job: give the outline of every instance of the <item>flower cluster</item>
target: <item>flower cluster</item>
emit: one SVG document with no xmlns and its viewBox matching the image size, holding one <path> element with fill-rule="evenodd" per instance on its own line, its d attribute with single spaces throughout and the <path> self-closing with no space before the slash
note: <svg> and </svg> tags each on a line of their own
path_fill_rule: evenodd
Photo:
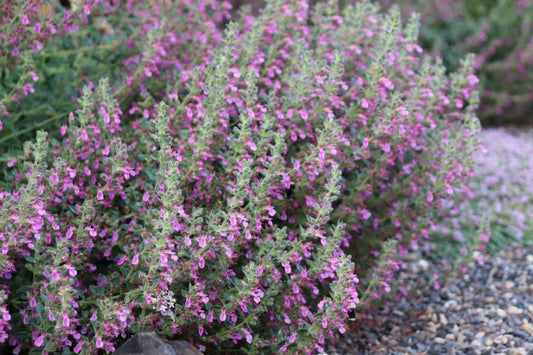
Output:
<svg viewBox="0 0 533 355">
<path fill-rule="evenodd" d="M 230 4 L 213 1 L 171 1 L 121 2 L 109 1 L 81 2 L 84 15 L 75 22 L 80 27 L 105 19 L 104 33 L 117 33 L 134 29 L 118 75 L 111 69 L 107 78 L 88 82 L 78 96 L 75 110 L 56 132 L 38 131 L 36 141 L 25 143 L 25 154 L 9 162 L 13 178 L 0 193 L 0 281 L 8 296 L 1 304 L 4 316 L 0 336 L 12 351 L 95 353 L 100 350 L 111 352 L 131 333 L 156 329 L 161 335 L 189 339 L 205 350 L 241 348 L 264 353 L 308 353 L 321 350 L 326 337 L 344 329 L 344 322 L 363 294 L 364 307 L 390 290 L 394 255 L 424 246 L 429 230 L 445 201 L 472 176 L 472 154 L 476 149 L 479 124 L 474 114 L 478 99 L 472 57 L 468 57 L 457 72 L 448 76 L 440 62 L 422 56 L 417 40 L 418 18 L 414 15 L 404 29 L 397 9 L 383 15 L 374 4 L 364 1 L 339 11 L 333 3 L 312 6 L 306 1 L 270 1 L 257 17 L 243 8 L 237 22 L 228 23 Z"/>
</svg>

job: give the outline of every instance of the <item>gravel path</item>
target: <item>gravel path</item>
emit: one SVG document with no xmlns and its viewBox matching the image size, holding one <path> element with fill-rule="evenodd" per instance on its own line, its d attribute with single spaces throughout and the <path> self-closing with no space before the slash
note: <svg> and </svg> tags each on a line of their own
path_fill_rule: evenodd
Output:
<svg viewBox="0 0 533 355">
<path fill-rule="evenodd" d="M 445 354 L 449 355 L 472 354 L 476 355 L 505 354 L 522 355 L 533 354 L 533 248 L 514 245 L 494 256 L 485 256 L 483 265 L 470 263 L 463 273 L 450 278 L 446 284 L 438 290 L 432 289 L 401 300 L 388 311 L 374 311 L 367 320 L 351 322 L 346 332 L 329 342 L 325 353 L 329 355 L 352 354 L 425 354 L 430 355 Z M 406 272 L 402 272 L 399 276 L 402 281 L 414 282 L 424 276 L 433 274 L 439 266 L 435 264 L 412 260 Z"/>
</svg>

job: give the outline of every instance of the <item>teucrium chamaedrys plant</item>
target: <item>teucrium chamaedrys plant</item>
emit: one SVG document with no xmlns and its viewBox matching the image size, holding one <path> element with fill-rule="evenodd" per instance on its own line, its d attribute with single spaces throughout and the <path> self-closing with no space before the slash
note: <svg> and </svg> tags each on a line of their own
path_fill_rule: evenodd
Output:
<svg viewBox="0 0 533 355">
<path fill-rule="evenodd" d="M 164 39 L 190 36 L 195 23 L 217 9 L 216 3 L 174 4 L 160 1 L 157 8 L 168 6 L 164 12 L 131 10 L 131 16 L 145 18 L 161 13 L 141 35 L 161 40 L 147 42 L 154 55 L 142 67 L 136 83 L 116 84 L 105 79 L 85 87 L 67 124 L 61 127 L 59 140 L 39 131 L 36 143 L 26 146 L 26 155 L 15 162 L 13 188 L 0 194 L 1 281 L 6 291 L 2 298 L 1 339 L 16 351 L 93 353 L 101 349 L 110 352 L 129 334 L 154 329 L 164 335 L 188 339 L 206 350 L 239 348 L 244 353 L 306 353 L 321 350 L 325 336 L 343 328 L 349 311 L 357 305 L 359 289 L 365 296 L 365 307 L 389 291 L 394 255 L 422 245 L 441 203 L 470 177 L 470 154 L 476 147 L 477 120 L 473 114 L 477 99 L 470 57 L 459 72 L 447 78 L 442 66 L 430 59 L 420 60 L 416 16 L 403 30 L 397 9 L 384 16 L 370 2 L 360 2 L 339 14 L 333 4 L 310 7 L 306 1 L 271 1 L 257 18 L 244 12 L 240 22 L 227 24 L 223 35 L 213 21 L 203 46 L 190 45 L 181 62 L 166 62 L 182 48 L 163 45 Z M 176 13 L 187 24 L 176 33 L 172 20 Z M 178 6 L 188 5 L 186 13 Z"/>
</svg>

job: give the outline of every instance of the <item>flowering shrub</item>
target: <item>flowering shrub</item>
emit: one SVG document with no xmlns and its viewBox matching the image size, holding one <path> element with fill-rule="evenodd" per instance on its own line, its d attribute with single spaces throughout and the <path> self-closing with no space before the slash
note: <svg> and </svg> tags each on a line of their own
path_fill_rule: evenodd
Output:
<svg viewBox="0 0 533 355">
<path fill-rule="evenodd" d="M 10 162 L 14 178 L 10 187 L 0 191 L 0 280 L 5 291 L 0 296 L 0 340 L 14 351 L 81 353 L 112 352 L 128 334 L 153 329 L 164 335 L 189 339 L 204 350 L 240 348 L 251 353 L 306 353 L 320 350 L 325 336 L 342 330 L 349 311 L 359 302 L 364 308 L 389 291 L 395 254 L 423 246 L 443 202 L 471 177 L 471 154 L 476 149 L 479 124 L 473 112 L 477 106 L 476 78 L 472 72 L 473 57 L 466 58 L 458 72 L 446 77 L 444 67 L 430 58 L 421 59 L 417 38 L 418 19 L 415 15 L 403 29 L 397 9 L 383 16 L 370 2 L 361 2 L 339 13 L 333 4 L 310 6 L 306 1 L 270 1 L 258 17 L 243 11 L 239 22 L 223 25 L 229 16 L 227 3 L 187 1 L 153 1 L 136 4 L 99 1 L 89 6 L 85 17 L 90 24 L 98 10 L 116 7 L 118 29 L 122 18 L 139 25 L 120 74 L 86 85 L 77 101 L 77 108 L 54 136 L 39 130 L 36 141 L 25 143 L 25 154 Z"/>
<path fill-rule="evenodd" d="M 449 70 L 456 70 L 459 66 L 460 60 L 468 53 L 477 53 L 475 68 L 480 79 L 481 102 L 479 115 L 483 125 L 520 124 L 530 124 L 533 110 L 531 104 L 533 97 L 533 87 L 531 83 L 533 68 L 533 4 L 529 1 L 502 0 L 485 2 L 476 0 L 446 1 L 433 1 L 404 0 L 393 2 L 400 5 L 403 13 L 420 12 L 422 16 L 421 40 L 423 47 L 432 50 L 443 57 L 444 63 Z M 379 0 L 381 4 L 392 4 L 390 0 Z"/>
</svg>

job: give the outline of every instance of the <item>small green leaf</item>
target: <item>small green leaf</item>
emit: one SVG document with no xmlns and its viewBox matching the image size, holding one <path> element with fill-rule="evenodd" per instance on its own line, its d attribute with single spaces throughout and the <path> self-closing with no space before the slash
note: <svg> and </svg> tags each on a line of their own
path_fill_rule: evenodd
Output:
<svg viewBox="0 0 533 355">
<path fill-rule="evenodd" d="M 104 290 L 103 288 L 96 285 L 90 285 L 89 287 L 90 291 L 93 295 L 100 296 L 104 296 Z"/>
</svg>

